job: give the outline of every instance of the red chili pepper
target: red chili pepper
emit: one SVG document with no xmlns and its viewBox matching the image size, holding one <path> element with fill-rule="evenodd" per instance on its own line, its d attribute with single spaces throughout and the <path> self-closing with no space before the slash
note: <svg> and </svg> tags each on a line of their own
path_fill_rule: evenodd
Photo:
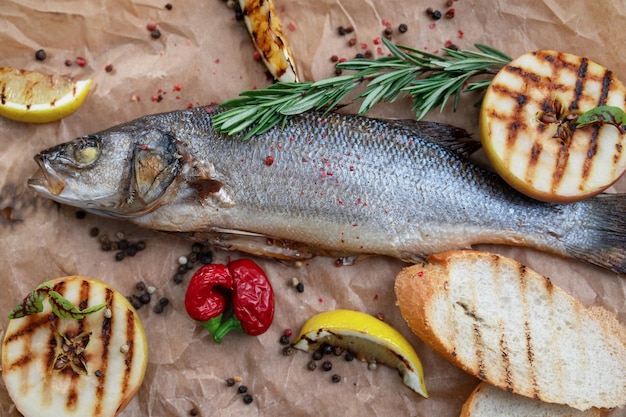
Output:
<svg viewBox="0 0 626 417">
<path fill-rule="evenodd" d="M 249 335 L 255 336 L 264 333 L 269 327 L 273 321 L 275 306 L 273 289 L 263 270 L 254 262 L 249 259 L 239 259 L 229 263 L 228 268 L 233 278 L 233 284 L 232 301 L 234 314 L 221 324 L 213 335 L 214 340 L 219 343 L 225 334 L 232 330 L 242 331 Z"/>
<path fill-rule="evenodd" d="M 220 288 L 232 290 L 234 281 L 230 271 L 226 265 L 220 264 L 207 264 L 200 268 L 193 276 L 188 286 L 185 298 L 185 305 L 188 315 L 193 319 L 199 321 L 213 336 L 221 322 L 222 314 L 227 306 L 226 298 L 223 292 Z"/>
</svg>

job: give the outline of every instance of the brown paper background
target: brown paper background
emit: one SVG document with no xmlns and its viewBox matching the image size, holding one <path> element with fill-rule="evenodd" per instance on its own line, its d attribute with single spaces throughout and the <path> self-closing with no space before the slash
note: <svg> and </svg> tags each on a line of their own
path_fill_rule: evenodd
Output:
<svg viewBox="0 0 626 417">
<path fill-rule="evenodd" d="M 41 281 L 76 273 L 105 280 L 125 294 L 131 294 L 138 280 L 157 287 L 156 297 L 167 296 L 171 303 L 160 316 L 145 307 L 139 310 L 149 340 L 150 358 L 144 384 L 122 415 L 126 417 L 185 415 L 195 406 L 202 416 L 235 415 L 285 416 L 290 415 L 356 415 L 457 416 L 464 400 L 477 382 L 430 351 L 406 326 L 394 304 L 393 280 L 403 263 L 383 258 L 370 258 L 353 267 L 335 268 L 332 259 L 317 258 L 300 269 L 273 261 L 260 260 L 276 290 L 276 316 L 271 330 L 259 337 L 228 335 L 221 346 L 211 342 L 205 331 L 186 316 L 183 303 L 185 286 L 172 283 L 178 257 L 189 252 L 190 242 L 89 215 L 81 221 L 75 217 L 76 209 L 34 197 L 24 184 L 36 169 L 32 156 L 43 148 L 147 114 L 226 100 L 243 90 L 269 85 L 263 67 L 252 59 L 253 49 L 244 28 L 232 18 L 233 13 L 221 0 L 171 1 L 173 10 L 165 10 L 166 0 L 66 0 L 0 0 L 0 65 L 95 78 L 91 93 L 77 113 L 57 123 L 30 125 L 0 119 L 0 209 L 11 216 L 0 215 L 0 338 L 5 334 L 7 312 Z M 448 40 L 465 49 L 476 43 L 489 44 L 513 56 L 535 49 L 548 48 L 583 55 L 612 69 L 620 79 L 626 80 L 621 54 L 626 40 L 624 2 L 543 1 L 523 2 L 460 0 L 454 3 L 455 19 L 440 19 L 433 28 L 424 10 L 429 6 L 445 11 L 445 1 L 387 0 L 274 0 L 287 31 L 303 80 L 315 80 L 333 75 L 330 55 L 349 58 L 362 51 L 361 42 L 376 53 L 374 41 L 383 31 L 382 19 L 387 19 L 394 29 L 394 41 L 434 52 Z M 403 386 L 395 370 L 381 366 L 370 372 L 365 364 L 333 358 L 333 372 L 307 371 L 308 353 L 283 356 L 279 338 L 286 327 L 296 332 L 308 317 L 320 310 L 346 308 L 381 314 L 410 340 L 422 358 L 430 397 L 427 401 Z M 598 268 L 525 249 L 483 246 L 479 247 L 509 255 L 549 277 L 587 305 L 601 305 L 617 313 L 622 323 L 626 322 L 626 280 Z M 146 240 L 148 249 L 118 263 L 87 234 L 94 225 L 110 236 L 123 231 L 130 240 Z M 460 110 L 429 114 L 428 118 L 453 123 L 476 133 L 478 110 L 472 107 L 474 97 L 463 100 Z M 391 105 L 377 106 L 371 115 L 390 117 L 412 117 L 407 100 Z M 225 378 L 240 375 L 254 397 L 252 405 L 244 405 L 236 389 L 225 386 Z M 0 415 L 19 416 L 0 381 Z M 335 31 L 339 25 L 354 25 L 357 43 L 353 48 Z M 145 26 L 151 21 L 157 22 L 163 36 L 152 40 Z M 84 56 L 89 65 L 65 67 L 64 60 Z M 305 284 L 305 292 L 297 293 L 288 283 L 293 276 Z M 49 55 L 45 62 L 34 61 L 34 51 L 43 47 Z M 162 102 L 150 100 L 161 88 L 165 93 Z M 332 372 L 344 377 L 338 385 L 330 382 Z M 396 32 L 400 22 L 409 25 L 406 34 Z M 624 178 L 611 190 L 626 191 Z M 229 253 L 216 252 L 216 261 L 225 261 Z M 610 416 L 624 416 L 624 410 L 615 410 Z M 103 69 L 108 63 L 115 67 L 110 74 Z M 183 86 L 180 92 L 172 91 L 175 84 Z"/>
</svg>

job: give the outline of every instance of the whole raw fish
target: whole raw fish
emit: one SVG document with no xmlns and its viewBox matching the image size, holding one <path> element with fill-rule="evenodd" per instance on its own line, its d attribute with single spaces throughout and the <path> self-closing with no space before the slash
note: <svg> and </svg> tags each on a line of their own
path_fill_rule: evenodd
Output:
<svg viewBox="0 0 626 417">
<path fill-rule="evenodd" d="M 317 254 L 348 258 L 368 254 L 386 255 L 410 261 L 421 259 L 424 255 L 481 243 L 506 244 L 524 246 L 586 261 L 620 273 L 626 272 L 626 194 L 606 194 L 574 204 L 549 204 L 530 199 L 509 188 L 498 176 L 468 161 L 466 155 L 477 142 L 462 140 L 466 132 L 450 126 L 435 123 L 381 120 L 349 115 L 310 113 L 295 117 L 284 126 L 245 142 L 212 130 L 212 115 L 221 110 L 216 107 L 200 107 L 187 110 L 151 115 L 47 149 L 35 157 L 41 171 L 28 181 L 30 186 L 41 195 L 103 215 L 125 219 L 149 229 L 182 233 L 220 247 L 288 259 L 304 258 Z"/>
</svg>

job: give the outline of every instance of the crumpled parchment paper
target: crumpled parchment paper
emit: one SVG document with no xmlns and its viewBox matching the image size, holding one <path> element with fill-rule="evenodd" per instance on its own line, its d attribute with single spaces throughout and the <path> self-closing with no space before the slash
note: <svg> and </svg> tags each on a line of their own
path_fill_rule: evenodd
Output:
<svg viewBox="0 0 626 417">
<path fill-rule="evenodd" d="M 157 287 L 151 304 L 139 310 L 149 340 L 150 356 L 145 382 L 122 416 L 186 416 L 194 407 L 201 416 L 234 415 L 290 416 L 295 415 L 359 415 L 457 416 L 464 401 L 478 381 L 441 359 L 410 332 L 394 303 L 393 280 L 403 263 L 375 256 L 351 267 L 336 268 L 333 259 L 317 258 L 299 268 L 270 260 L 258 260 L 274 284 L 277 311 L 271 329 L 259 337 L 229 334 L 220 346 L 211 341 L 206 331 L 186 316 L 183 300 L 189 273 L 182 285 L 173 283 L 178 257 L 189 253 L 191 242 L 90 215 L 78 220 L 76 209 L 35 197 L 25 183 L 37 168 L 31 157 L 44 148 L 144 115 L 235 98 L 240 91 L 269 85 L 263 66 L 253 59 L 253 48 L 245 30 L 223 0 L 171 1 L 171 10 L 166 9 L 167 0 L 69 0 L 64 2 L 33 0 L 3 0 L 0 10 L 0 65 L 94 78 L 94 86 L 82 108 L 60 122 L 32 126 L 0 119 L 0 307 L 0 338 L 8 323 L 6 313 L 41 281 L 77 273 L 105 280 L 125 294 L 132 294 L 138 281 Z M 454 0 L 455 17 L 434 22 L 424 13 L 428 6 L 445 12 L 448 8 L 443 0 L 275 0 L 303 80 L 316 80 L 334 75 L 331 55 L 348 58 L 368 50 L 379 56 L 377 40 L 389 22 L 395 42 L 435 52 L 449 41 L 464 49 L 475 43 L 488 44 L 513 56 L 542 47 L 583 55 L 612 69 L 622 81 L 626 79 L 621 53 L 626 42 L 625 13 L 619 2 L 570 2 L 551 0 L 525 2 Z M 395 370 L 381 366 L 372 372 L 363 364 L 332 357 L 333 371 L 307 370 L 310 355 L 300 351 L 285 357 L 278 339 L 286 328 L 295 331 L 315 312 L 342 307 L 381 315 L 411 341 L 423 361 L 430 398 L 426 400 L 403 386 Z M 509 255 L 547 276 L 587 305 L 603 305 L 626 323 L 626 279 L 592 266 L 525 249 L 482 245 L 478 248 Z M 102 252 L 97 239 L 88 235 L 93 226 L 113 239 L 120 232 L 131 241 L 145 240 L 147 248 L 135 256 L 116 263 L 113 252 Z M 455 124 L 477 134 L 478 109 L 473 106 L 476 96 L 463 99 L 459 110 L 430 113 L 427 118 Z M 413 118 L 408 99 L 375 107 L 373 116 Z M 247 406 L 235 387 L 226 387 L 225 378 L 239 376 L 255 400 Z M 0 415 L 19 416 L 0 381 Z M 152 308 L 161 296 L 171 301 L 162 314 L 153 313 Z M 153 40 L 146 26 L 156 22 L 162 37 Z M 43 47 L 49 55 L 44 62 L 35 61 L 34 52 Z M 340 37 L 338 26 L 354 26 L 354 33 Z M 301 294 L 290 284 L 293 276 L 306 286 Z M 215 261 L 224 263 L 232 253 L 215 252 Z M 626 191 L 624 178 L 611 191 Z M 78 56 L 86 58 L 85 68 L 74 63 Z M 342 376 L 341 383 L 331 383 L 333 372 Z M 403 22 L 409 29 L 401 35 L 396 28 Z M 624 416 L 624 410 L 615 410 L 609 416 Z"/>
</svg>

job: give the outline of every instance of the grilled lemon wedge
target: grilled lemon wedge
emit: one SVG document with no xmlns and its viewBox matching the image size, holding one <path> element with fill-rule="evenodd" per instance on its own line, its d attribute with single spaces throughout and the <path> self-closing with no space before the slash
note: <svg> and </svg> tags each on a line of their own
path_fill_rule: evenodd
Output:
<svg viewBox="0 0 626 417">
<path fill-rule="evenodd" d="M 28 312 L 22 317 L 9 320 L 2 348 L 2 376 L 8 392 L 20 412 L 26 417 L 90 416 L 112 417 L 119 413 L 133 397 L 142 383 L 147 363 L 147 341 L 142 324 L 135 310 L 123 295 L 104 283 L 91 278 L 71 276 L 47 282 L 45 288 L 59 295 L 84 311 L 93 310 L 88 314 L 72 313 L 83 318 L 60 317 L 47 302 L 29 296 L 17 309 Z M 59 302 L 55 308 L 64 310 L 68 314 L 67 304 Z M 38 313 L 33 313 L 31 308 L 37 304 L 42 307 Z M 93 306 L 102 308 L 94 310 Z"/>
<path fill-rule="evenodd" d="M 295 341 L 292 347 L 305 351 L 315 349 L 324 343 L 343 348 L 354 353 L 358 359 L 372 363 L 380 363 L 397 369 L 402 377 L 404 384 L 414 391 L 427 398 L 427 394 L 421 362 L 415 351 L 408 341 L 395 329 L 386 323 L 368 314 L 356 311 L 339 309 L 316 314 L 305 323 Z"/>
<path fill-rule="evenodd" d="M 92 83 L 92 79 L 76 81 L 66 76 L 45 74 L 37 72 L 5 67 L 0 67 L 0 115 L 13 120 L 30 123 L 46 123 L 59 120 L 72 114 L 81 106 L 85 99 Z"/>
<path fill-rule="evenodd" d="M 541 50 L 519 56 L 497 73 L 487 90 L 481 107 L 479 127 L 482 144 L 489 161 L 499 175 L 513 187 L 534 198 L 549 202 L 570 202 L 590 197 L 601 192 L 617 181 L 626 170 L 626 136 L 615 127 L 608 124 L 576 128 L 576 119 L 585 112 L 600 106 L 613 106 L 625 109 L 626 88 L 608 69 L 583 57 L 547 50 Z"/>
</svg>

